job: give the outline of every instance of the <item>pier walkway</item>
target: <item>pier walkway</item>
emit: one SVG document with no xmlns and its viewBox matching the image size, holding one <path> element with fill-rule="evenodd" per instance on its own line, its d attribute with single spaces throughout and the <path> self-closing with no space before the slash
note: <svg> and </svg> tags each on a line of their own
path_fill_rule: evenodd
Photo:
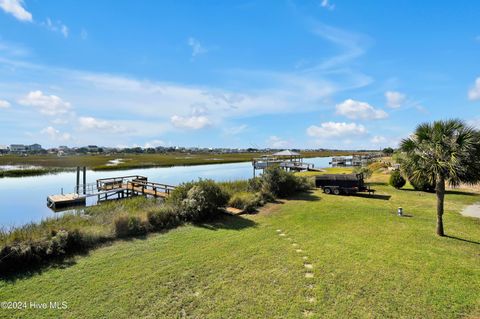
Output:
<svg viewBox="0 0 480 319">
<path fill-rule="evenodd" d="M 150 196 L 158 198 L 167 198 L 175 188 L 175 186 L 153 182 L 149 182 L 147 177 L 135 175 L 127 176 L 99 179 L 94 183 L 77 185 L 74 189 L 73 193 L 53 195 L 47 197 L 47 206 L 55 210 L 70 206 L 85 205 L 87 197 L 97 197 L 98 201 L 106 200 L 114 198 L 126 198 L 136 196 Z"/>
</svg>

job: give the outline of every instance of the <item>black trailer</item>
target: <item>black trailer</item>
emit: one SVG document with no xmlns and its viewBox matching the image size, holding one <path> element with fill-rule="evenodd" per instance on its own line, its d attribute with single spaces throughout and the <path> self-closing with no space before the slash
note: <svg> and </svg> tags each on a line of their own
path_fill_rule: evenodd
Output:
<svg viewBox="0 0 480 319">
<path fill-rule="evenodd" d="M 365 185 L 364 180 L 363 174 L 359 174 L 328 174 L 316 176 L 315 183 L 316 187 L 323 189 L 324 193 L 329 194 L 333 194 L 337 195 L 342 194 L 353 194 L 359 192 L 367 192 L 370 194 L 376 191 Z"/>
</svg>

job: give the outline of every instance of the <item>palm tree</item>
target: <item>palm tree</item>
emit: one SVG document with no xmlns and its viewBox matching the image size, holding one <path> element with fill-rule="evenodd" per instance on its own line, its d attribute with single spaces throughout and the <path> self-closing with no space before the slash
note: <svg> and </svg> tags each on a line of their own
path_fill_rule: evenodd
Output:
<svg viewBox="0 0 480 319">
<path fill-rule="evenodd" d="M 418 125 L 414 133 L 408 138 L 401 140 L 400 149 L 403 153 L 402 169 L 410 179 L 417 180 L 423 179 L 435 186 L 437 201 L 437 223 L 436 234 L 444 237 L 443 217 L 444 209 L 445 187 L 446 182 L 453 186 L 457 186 L 461 183 L 467 183 L 472 184 L 480 181 L 480 133 L 460 120 L 452 119 L 453 120 L 438 121 Z"/>
</svg>

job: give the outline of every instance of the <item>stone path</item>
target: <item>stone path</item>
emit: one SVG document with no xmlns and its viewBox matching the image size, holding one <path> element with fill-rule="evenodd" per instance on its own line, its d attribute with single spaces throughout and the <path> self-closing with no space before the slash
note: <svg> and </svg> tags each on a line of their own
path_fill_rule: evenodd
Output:
<svg viewBox="0 0 480 319">
<path fill-rule="evenodd" d="M 301 249 L 299 244 L 294 240 L 290 237 L 286 237 L 287 235 L 283 230 L 277 229 L 276 231 L 279 236 L 284 238 L 289 241 L 293 241 L 292 246 L 295 252 L 301 256 L 303 267 L 305 271 L 304 275 L 306 280 L 306 287 L 309 291 L 313 290 L 315 286 L 311 282 L 314 277 L 315 277 L 314 272 L 314 267 L 313 263 L 308 260 L 310 259 L 303 249 Z M 306 305 L 303 311 L 303 316 L 307 318 L 314 317 L 315 313 L 312 306 L 316 303 L 316 299 L 312 292 L 308 292 L 305 297 Z"/>
</svg>

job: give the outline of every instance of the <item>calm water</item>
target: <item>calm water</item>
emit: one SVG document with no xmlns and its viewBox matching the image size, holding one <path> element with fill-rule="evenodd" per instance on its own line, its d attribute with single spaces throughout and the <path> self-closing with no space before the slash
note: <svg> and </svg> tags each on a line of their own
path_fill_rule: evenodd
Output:
<svg viewBox="0 0 480 319">
<path fill-rule="evenodd" d="M 67 172 L 54 175 L 16 178 L 0 178 L 0 227 L 6 227 L 19 226 L 31 222 L 36 222 L 48 217 L 60 216 L 52 211 L 45 205 L 47 196 L 60 193 L 62 188 L 65 193 L 73 193 L 76 177 L 76 172 Z M 254 169 L 249 161 L 244 163 L 200 165 L 196 166 L 184 166 L 160 168 L 138 169 L 119 171 L 96 172 L 87 170 L 87 183 L 93 183 L 95 179 L 126 175 L 138 175 L 147 176 L 150 181 L 174 185 L 200 178 L 208 178 L 217 181 L 229 181 L 252 178 Z M 309 158 L 304 161 L 314 164 L 316 168 L 324 168 L 329 166 L 330 157 Z"/>
</svg>

